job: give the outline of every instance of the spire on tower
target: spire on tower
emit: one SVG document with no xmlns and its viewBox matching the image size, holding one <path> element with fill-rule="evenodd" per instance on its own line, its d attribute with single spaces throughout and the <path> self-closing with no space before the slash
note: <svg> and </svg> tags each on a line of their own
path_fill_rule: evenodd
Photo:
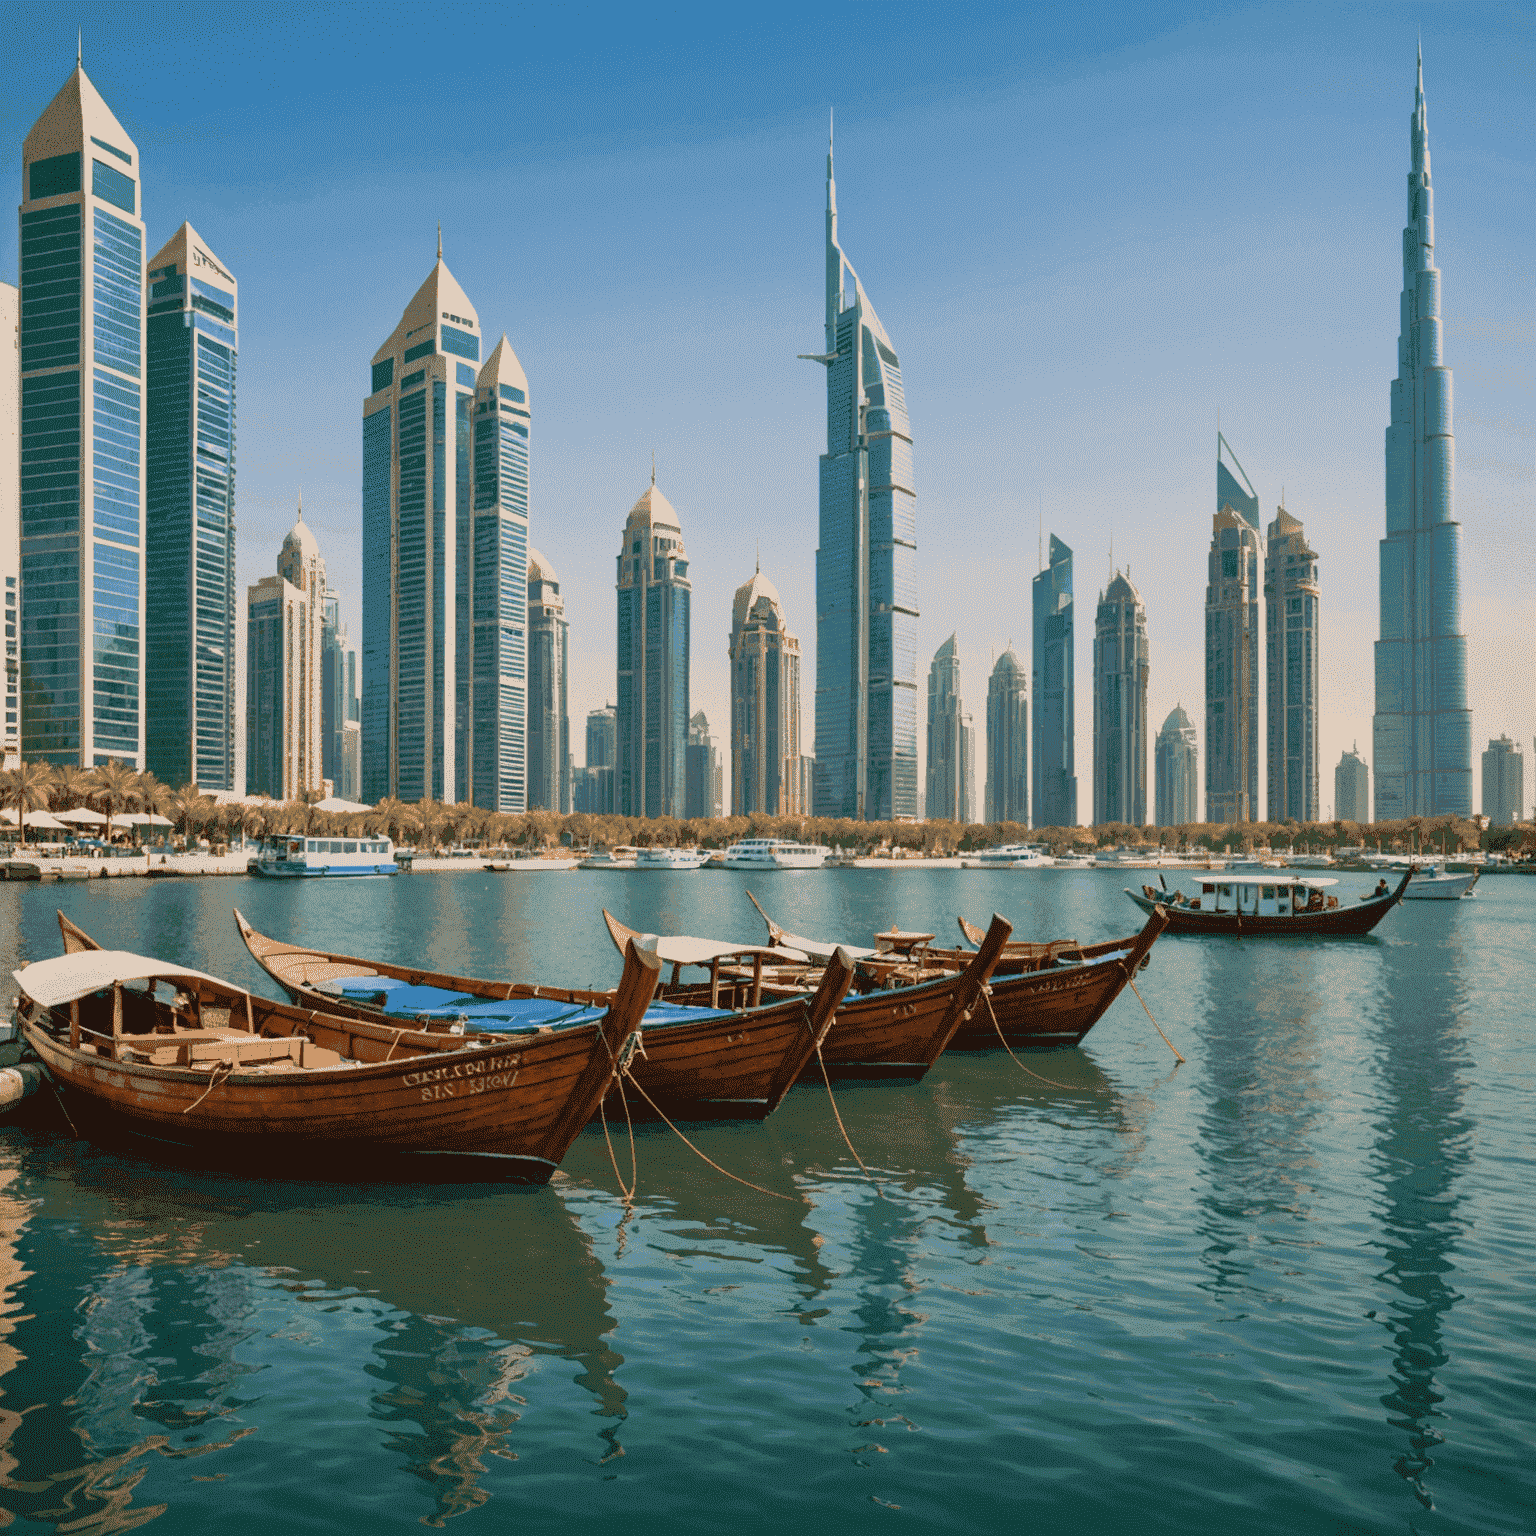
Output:
<svg viewBox="0 0 1536 1536">
<path fill-rule="evenodd" d="M 83 26 L 77 31 L 77 68 L 83 68 Z"/>
<path fill-rule="evenodd" d="M 442 236 L 442 231 L 441 222 L 439 221 L 437 227 L 437 259 L 440 263 L 443 257 Z"/>
<path fill-rule="evenodd" d="M 652 460 L 651 471 L 651 485 L 654 487 L 656 483 L 656 458 L 654 448 L 651 455 Z"/>
</svg>

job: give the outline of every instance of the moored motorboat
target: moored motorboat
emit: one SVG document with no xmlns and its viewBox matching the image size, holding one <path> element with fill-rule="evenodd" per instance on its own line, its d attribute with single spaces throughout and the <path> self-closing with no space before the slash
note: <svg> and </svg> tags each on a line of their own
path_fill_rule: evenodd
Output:
<svg viewBox="0 0 1536 1536">
<path fill-rule="evenodd" d="M 129 1135 L 157 1147 L 228 1159 L 244 1170 L 406 1176 L 460 1169 L 475 1176 L 546 1182 L 626 1061 L 660 975 L 656 957 L 631 949 L 611 1004 L 597 1019 L 523 1038 L 463 1037 L 324 1014 L 268 1000 L 205 973 L 144 956 L 74 944 L 65 955 L 17 970 L 16 1024 L 61 1099 L 71 1127 L 100 1138 Z"/>
<path fill-rule="evenodd" d="M 1038 848 L 1025 844 L 1012 844 L 990 848 L 961 856 L 961 867 L 971 869 L 1036 869 L 1050 867 L 1053 861 Z"/>
<path fill-rule="evenodd" d="M 1403 900 L 1459 900 L 1475 896 L 1475 887 L 1480 876 L 1480 868 L 1464 873 L 1446 873 L 1438 866 L 1431 866 L 1416 873 L 1403 893 Z"/>
<path fill-rule="evenodd" d="M 636 867 L 638 848 L 626 845 L 621 845 L 608 849 L 601 849 L 594 853 L 589 849 L 585 856 L 579 861 L 577 867 L 582 870 L 630 870 Z"/>
<path fill-rule="evenodd" d="M 763 990 L 745 984 L 653 1003 L 642 1021 L 630 1075 L 658 1107 L 673 1118 L 760 1118 L 773 1111 L 808 1061 L 854 977 L 851 959 L 829 969 L 817 991 L 798 991 L 763 1002 Z M 410 1020 L 429 1030 L 459 1028 L 510 1034 L 558 1022 L 573 1011 L 605 1009 L 612 995 L 606 992 L 470 978 L 289 944 L 259 934 L 237 910 L 236 924 L 253 959 L 295 1002 L 356 1018 Z M 684 962 L 667 953 L 658 958 L 674 962 L 674 981 L 682 963 L 714 963 L 716 974 L 727 961 L 748 959 L 761 947 L 724 945 L 712 957 Z"/>
<path fill-rule="evenodd" d="M 704 863 L 709 854 L 697 848 L 654 847 L 639 849 L 633 867 L 638 871 L 689 872 L 698 870 Z"/>
<path fill-rule="evenodd" d="M 1261 874 L 1234 874 L 1219 872 L 1201 878 L 1197 894 L 1187 897 L 1179 890 L 1170 894 L 1145 885 L 1140 893 L 1127 889 L 1126 894 L 1146 913 L 1165 906 L 1171 933 L 1220 934 L 1235 936 L 1357 936 L 1369 933 L 1400 900 L 1414 872 L 1411 867 L 1392 891 L 1383 879 L 1376 891 L 1352 903 L 1342 902 L 1324 888 L 1339 884 L 1335 878 L 1265 872 Z"/>
<path fill-rule="evenodd" d="M 366 877 L 395 875 L 398 871 L 393 843 L 388 837 L 371 835 L 337 838 L 280 834 L 265 840 L 247 866 L 249 873 L 269 878 Z"/>
<path fill-rule="evenodd" d="M 725 850 L 722 862 L 725 868 L 754 870 L 819 869 L 825 864 L 832 851 L 827 846 L 770 838 L 747 838 L 732 844 Z"/>
</svg>

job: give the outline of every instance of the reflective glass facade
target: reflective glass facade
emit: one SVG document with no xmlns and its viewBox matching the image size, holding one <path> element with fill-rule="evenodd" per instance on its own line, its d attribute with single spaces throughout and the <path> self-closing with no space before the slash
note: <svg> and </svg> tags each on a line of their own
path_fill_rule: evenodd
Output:
<svg viewBox="0 0 1536 1536">
<path fill-rule="evenodd" d="M 1141 828 L 1147 822 L 1147 807 L 1149 643 L 1145 608 L 1127 576 L 1117 574 L 1099 601 L 1095 618 L 1093 673 L 1094 824 L 1121 823 Z"/>
<path fill-rule="evenodd" d="M 1317 553 L 1309 547 L 1301 523 L 1281 508 L 1268 528 L 1264 573 L 1266 628 L 1267 767 L 1267 819 L 1309 822 L 1321 819 L 1319 741 L 1320 669 L 1320 591 Z"/>
<path fill-rule="evenodd" d="M 819 359 L 827 368 L 827 450 L 820 460 L 814 809 L 816 814 L 874 819 L 911 818 L 917 816 L 917 600 L 915 506 L 911 431 L 898 356 L 838 243 L 835 187 L 830 151 L 827 168 L 826 261 L 826 353 Z"/>
<path fill-rule="evenodd" d="M 1010 646 L 996 662 L 989 680 L 986 720 L 986 759 L 983 819 L 989 823 L 1007 822 L 1029 825 L 1028 747 L 1029 729 L 1027 677 L 1022 663 Z"/>
<path fill-rule="evenodd" d="M 1077 825 L 1077 779 L 1075 773 L 1075 651 L 1073 579 L 1073 551 L 1054 535 L 1050 539 L 1048 567 L 1033 578 L 1032 600 L 1033 766 L 1032 793 L 1033 825 L 1038 828 Z"/>
<path fill-rule="evenodd" d="M 21 417 L 19 457 L 21 582 L 18 612 L 22 750 L 29 757 L 89 767 L 113 757 L 144 767 L 145 464 L 143 224 L 138 220 L 137 151 L 79 67 L 28 134 L 23 151 L 25 200 L 19 216 Z M 91 156 L 91 142 L 110 144 L 111 166 Z M 91 158 L 89 182 L 82 180 L 82 157 Z"/>
<path fill-rule="evenodd" d="M 1198 740 L 1196 728 L 1182 707 L 1176 707 L 1165 720 L 1157 736 L 1154 752 L 1155 793 L 1154 797 L 1155 821 L 1158 827 L 1184 826 L 1198 822 Z"/>
<path fill-rule="evenodd" d="M 204 333 L 196 324 L 194 305 L 215 306 L 231 335 L 237 334 L 234 282 L 186 223 L 150 264 L 147 363 L 147 692 L 146 749 L 148 769 L 173 786 L 192 781 L 205 791 L 236 790 L 235 414 L 237 347 Z M 190 275 L 193 269 L 219 276 L 220 288 Z"/>
<path fill-rule="evenodd" d="M 1461 525 L 1455 519 L 1451 370 L 1442 363 L 1441 274 L 1435 264 L 1433 198 L 1421 62 L 1414 111 L 1410 121 L 1411 169 L 1408 178 L 1407 226 L 1404 230 L 1398 374 L 1391 387 L 1391 421 L 1386 433 L 1386 536 L 1380 544 L 1380 638 L 1375 647 L 1374 771 L 1376 821 L 1449 813 L 1465 817 L 1472 814 L 1472 739 L 1466 687 L 1467 649 L 1460 604 Z"/>
<path fill-rule="evenodd" d="M 1260 595 L 1263 542 L 1260 533 L 1228 504 L 1214 518 L 1212 540 L 1208 554 L 1208 580 L 1205 613 L 1206 781 L 1206 820 L 1221 824 L 1259 819 L 1259 710 L 1262 636 L 1260 620 Z"/>
<path fill-rule="evenodd" d="M 527 744 L 528 808 L 570 812 L 570 755 L 568 701 L 568 628 L 558 579 L 546 559 L 531 551 L 528 566 L 528 683 Z"/>
<path fill-rule="evenodd" d="M 801 656 L 799 640 L 788 631 L 777 590 L 759 571 L 735 593 L 729 653 L 731 673 L 731 815 L 806 815 L 811 809 L 802 799 L 801 775 L 800 700 Z"/>
</svg>

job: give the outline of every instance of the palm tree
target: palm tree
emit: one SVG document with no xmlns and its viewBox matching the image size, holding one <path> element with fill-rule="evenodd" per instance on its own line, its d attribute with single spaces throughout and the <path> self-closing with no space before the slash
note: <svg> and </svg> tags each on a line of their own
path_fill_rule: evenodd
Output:
<svg viewBox="0 0 1536 1536">
<path fill-rule="evenodd" d="M 94 769 L 91 776 L 95 784 L 88 797 L 102 804 L 109 819 L 107 835 L 110 842 L 113 819 L 134 799 L 136 783 L 139 777 L 129 765 L 117 759 L 111 759 Z"/>
<path fill-rule="evenodd" d="M 176 815 L 181 821 L 184 840 L 190 850 L 194 842 L 196 827 L 208 818 L 215 806 L 211 798 L 204 794 L 196 783 L 190 781 L 181 786 L 170 799 Z"/>
<path fill-rule="evenodd" d="M 93 782 L 91 772 L 71 763 L 55 768 L 51 796 L 54 807 L 61 810 L 72 809 L 84 803 L 90 796 Z"/>
<path fill-rule="evenodd" d="M 21 841 L 26 842 L 25 816 L 29 811 L 46 809 L 49 803 L 49 791 L 54 782 L 54 768 L 46 762 L 23 762 L 17 768 L 0 774 L 0 795 L 6 805 L 16 810 Z"/>
</svg>

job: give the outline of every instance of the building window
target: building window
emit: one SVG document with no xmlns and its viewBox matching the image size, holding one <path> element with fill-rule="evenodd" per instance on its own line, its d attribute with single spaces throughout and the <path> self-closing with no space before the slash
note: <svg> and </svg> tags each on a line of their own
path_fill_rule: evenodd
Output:
<svg viewBox="0 0 1536 1536">
<path fill-rule="evenodd" d="M 30 166 L 29 183 L 30 197 L 34 200 L 81 191 L 81 156 L 78 151 L 36 162 Z"/>
<path fill-rule="evenodd" d="M 371 393 L 375 394 L 390 387 L 393 383 L 394 365 L 394 359 L 391 357 L 372 365 Z"/>
<path fill-rule="evenodd" d="M 403 357 L 403 363 L 407 365 L 421 358 L 434 354 L 436 350 L 435 340 L 430 339 L 406 350 Z"/>
<path fill-rule="evenodd" d="M 499 385 L 499 393 L 503 399 L 520 403 L 526 403 L 526 396 L 524 390 L 508 385 Z"/>
<path fill-rule="evenodd" d="M 474 390 L 476 384 L 476 372 L 474 368 L 464 363 L 458 363 L 456 367 L 456 379 L 459 386 Z"/>
<path fill-rule="evenodd" d="M 445 325 L 441 329 L 442 346 L 444 351 L 478 362 L 480 355 L 480 339 L 469 332 Z"/>
<path fill-rule="evenodd" d="M 132 178 L 97 160 L 93 160 L 92 194 L 131 214 L 136 214 L 136 186 Z"/>
</svg>

